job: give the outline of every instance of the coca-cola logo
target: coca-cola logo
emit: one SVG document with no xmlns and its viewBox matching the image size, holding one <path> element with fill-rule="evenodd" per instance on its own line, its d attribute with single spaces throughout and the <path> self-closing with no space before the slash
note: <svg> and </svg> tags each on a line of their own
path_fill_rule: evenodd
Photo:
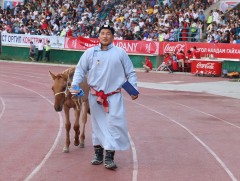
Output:
<svg viewBox="0 0 240 181">
<path fill-rule="evenodd" d="M 168 44 L 164 47 L 164 53 L 177 52 L 182 51 L 180 50 L 184 51 L 185 45 L 186 44 L 178 44 L 174 45 Z"/>
<path fill-rule="evenodd" d="M 205 63 L 199 62 L 198 64 L 197 62 L 196 68 L 203 69 L 214 69 L 215 63 L 209 63 L 211 62 Z"/>
</svg>

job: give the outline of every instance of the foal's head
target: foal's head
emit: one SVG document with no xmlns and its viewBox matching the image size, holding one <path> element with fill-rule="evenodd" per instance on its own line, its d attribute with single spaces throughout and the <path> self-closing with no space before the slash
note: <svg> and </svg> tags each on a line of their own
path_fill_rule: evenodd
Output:
<svg viewBox="0 0 240 181">
<path fill-rule="evenodd" d="M 62 111 L 63 105 L 66 99 L 69 92 L 68 87 L 69 85 L 70 87 L 71 81 L 69 80 L 69 76 L 62 73 L 60 74 L 55 75 L 49 71 L 50 74 L 53 80 L 53 84 L 52 89 L 55 97 L 54 106 L 54 107 L 57 112 Z"/>
</svg>

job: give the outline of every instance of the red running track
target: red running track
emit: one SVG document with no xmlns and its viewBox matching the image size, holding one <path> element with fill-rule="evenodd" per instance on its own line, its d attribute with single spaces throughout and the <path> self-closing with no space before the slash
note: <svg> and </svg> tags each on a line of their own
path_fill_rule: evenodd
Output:
<svg viewBox="0 0 240 181">
<path fill-rule="evenodd" d="M 240 146 L 240 134 L 239 109 L 239 100 L 226 97 L 217 96 L 205 93 L 198 93 L 174 91 L 155 90 L 140 88 L 141 95 L 138 100 L 132 102 L 125 93 L 126 100 L 129 135 L 132 141 L 132 150 L 116 153 L 116 162 L 119 168 L 115 171 L 109 171 L 102 166 L 92 166 L 90 162 L 93 152 L 91 141 L 91 134 L 90 117 L 86 129 L 86 147 L 82 149 L 71 145 L 69 154 L 62 153 L 65 136 L 63 114 L 56 113 L 53 108 L 53 95 L 51 89 L 52 81 L 47 71 L 51 70 L 54 74 L 63 71 L 66 67 L 43 65 L 0 62 L 0 161 L 0 181 L 20 181 L 24 180 L 43 181 L 73 181 L 77 180 L 86 181 L 101 180 L 110 181 L 217 181 L 240 180 L 240 158 L 239 154 Z M 178 81 L 182 84 L 203 81 L 221 81 L 221 78 L 202 78 L 186 75 L 176 75 L 148 73 L 149 74 L 138 72 L 138 81 L 147 82 Z"/>
</svg>

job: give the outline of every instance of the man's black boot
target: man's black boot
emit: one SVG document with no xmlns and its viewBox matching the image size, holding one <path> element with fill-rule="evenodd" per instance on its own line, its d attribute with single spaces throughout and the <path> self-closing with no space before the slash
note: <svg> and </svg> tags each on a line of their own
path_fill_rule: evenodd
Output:
<svg viewBox="0 0 240 181">
<path fill-rule="evenodd" d="M 106 150 L 105 161 L 104 162 L 104 166 L 108 169 L 112 169 L 113 170 L 117 168 L 117 166 L 114 162 L 114 157 L 115 151 L 110 150 Z"/>
<path fill-rule="evenodd" d="M 92 165 L 101 165 L 99 164 L 103 163 L 103 148 L 99 145 L 95 146 L 94 145 L 95 154 L 94 158 L 91 162 Z"/>
</svg>

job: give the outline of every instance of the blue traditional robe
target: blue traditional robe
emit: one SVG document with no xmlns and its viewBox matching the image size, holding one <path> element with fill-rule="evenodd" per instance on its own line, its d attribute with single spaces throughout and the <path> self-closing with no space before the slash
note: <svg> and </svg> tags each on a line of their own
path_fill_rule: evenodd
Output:
<svg viewBox="0 0 240 181">
<path fill-rule="evenodd" d="M 126 52 L 122 48 L 114 46 L 110 44 L 107 50 L 101 50 L 101 45 L 90 48 L 84 52 L 79 61 L 76 68 L 73 79 L 72 85 L 77 85 L 83 81 L 86 74 L 88 75 L 88 83 L 91 87 L 97 91 L 104 91 L 105 94 L 111 93 L 121 87 L 123 83 L 127 80 L 137 89 L 137 79 L 132 62 Z M 105 113 L 103 106 L 98 104 L 96 101 L 96 96 L 89 94 L 89 101 L 91 112 L 91 119 L 93 134 L 92 132 L 92 137 L 93 145 L 100 145 L 106 150 L 125 150 L 129 149 L 130 144 L 128 136 L 128 131 L 126 121 L 126 115 L 124 102 L 122 92 L 114 94 L 108 97 L 109 109 L 109 113 Z"/>
</svg>

